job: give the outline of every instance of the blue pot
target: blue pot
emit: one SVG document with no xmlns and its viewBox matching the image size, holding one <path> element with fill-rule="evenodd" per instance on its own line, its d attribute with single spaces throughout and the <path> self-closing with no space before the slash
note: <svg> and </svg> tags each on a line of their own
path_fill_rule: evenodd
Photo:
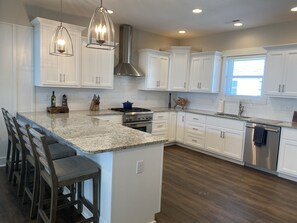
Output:
<svg viewBox="0 0 297 223">
<path fill-rule="evenodd" d="M 132 103 L 128 101 L 123 103 L 123 108 L 126 109 L 132 109 L 132 104 L 134 103 Z"/>
</svg>

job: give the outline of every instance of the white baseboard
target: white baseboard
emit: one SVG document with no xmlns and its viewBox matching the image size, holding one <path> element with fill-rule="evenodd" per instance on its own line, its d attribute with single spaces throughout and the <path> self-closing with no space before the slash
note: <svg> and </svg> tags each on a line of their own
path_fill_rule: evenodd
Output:
<svg viewBox="0 0 297 223">
<path fill-rule="evenodd" d="M 6 157 L 0 157 L 0 167 L 6 166 L 5 165 L 6 161 Z"/>
</svg>

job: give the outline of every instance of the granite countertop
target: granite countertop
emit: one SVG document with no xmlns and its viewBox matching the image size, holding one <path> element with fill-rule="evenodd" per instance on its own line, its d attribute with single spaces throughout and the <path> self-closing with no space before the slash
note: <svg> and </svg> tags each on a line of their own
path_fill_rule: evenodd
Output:
<svg viewBox="0 0 297 223">
<path fill-rule="evenodd" d="M 18 113 L 18 117 L 26 120 L 38 126 L 52 135 L 65 144 L 85 152 L 92 153 L 98 153 L 118 150 L 132 148 L 138 146 L 167 142 L 167 140 L 161 137 L 154 136 L 151 134 L 143 132 L 104 120 L 94 118 L 91 116 L 121 114 L 120 113 L 108 110 L 102 110 L 94 112 L 86 111 L 72 111 L 68 113 L 51 114 L 44 112 L 34 112 Z"/>
</svg>

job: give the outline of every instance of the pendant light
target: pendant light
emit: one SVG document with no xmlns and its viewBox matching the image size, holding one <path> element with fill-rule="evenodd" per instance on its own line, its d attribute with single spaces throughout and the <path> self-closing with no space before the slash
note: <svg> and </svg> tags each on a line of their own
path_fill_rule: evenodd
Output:
<svg viewBox="0 0 297 223">
<path fill-rule="evenodd" d="M 97 7 L 93 15 L 89 24 L 88 33 L 88 38 L 86 47 L 91 48 L 101 49 L 108 50 L 115 49 L 116 45 L 114 38 L 114 26 L 112 21 L 107 10 L 102 6 L 102 0 L 101 0 L 101 4 L 100 7 Z"/>
<path fill-rule="evenodd" d="M 63 25 L 62 22 L 62 0 L 60 2 L 60 10 L 61 8 L 60 17 L 60 24 L 57 28 L 53 36 L 52 37 L 50 45 L 50 49 L 49 53 L 52 55 L 59 56 L 69 56 L 67 57 L 73 56 L 73 47 L 72 40 L 68 31 Z"/>
</svg>

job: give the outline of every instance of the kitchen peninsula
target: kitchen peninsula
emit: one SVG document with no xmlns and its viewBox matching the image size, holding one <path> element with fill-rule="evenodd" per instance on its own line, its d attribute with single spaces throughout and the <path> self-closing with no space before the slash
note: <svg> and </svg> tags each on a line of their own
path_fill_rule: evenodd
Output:
<svg viewBox="0 0 297 223">
<path fill-rule="evenodd" d="M 69 113 L 59 114 L 49 114 L 45 112 L 18 113 L 18 118 L 41 128 L 48 134 L 56 137 L 59 141 L 77 150 L 77 153 L 87 157 L 98 163 L 101 169 L 100 194 L 100 223 L 154 223 L 154 214 L 160 211 L 163 157 L 163 151 L 165 139 L 158 137 L 117 124 L 112 123 L 108 121 L 95 118 L 101 115 L 114 115 L 120 113 L 107 110 L 98 112 L 82 111 L 74 111 Z M 85 197 L 91 198 L 92 187 L 91 183 L 85 182 Z M 84 210 L 83 214 L 88 215 Z"/>
</svg>

